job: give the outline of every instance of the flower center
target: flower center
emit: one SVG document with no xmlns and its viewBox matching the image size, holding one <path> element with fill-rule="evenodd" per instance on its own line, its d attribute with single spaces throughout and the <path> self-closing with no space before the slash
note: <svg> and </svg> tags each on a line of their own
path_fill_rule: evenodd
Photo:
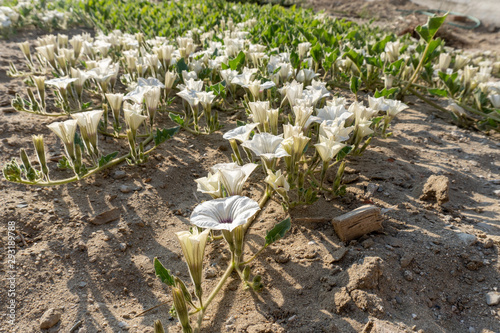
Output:
<svg viewBox="0 0 500 333">
<path fill-rule="evenodd" d="M 229 223 L 229 224 L 233 222 L 230 218 L 225 218 L 227 219 L 223 219 L 219 222 L 222 224 L 224 224 Z"/>
</svg>

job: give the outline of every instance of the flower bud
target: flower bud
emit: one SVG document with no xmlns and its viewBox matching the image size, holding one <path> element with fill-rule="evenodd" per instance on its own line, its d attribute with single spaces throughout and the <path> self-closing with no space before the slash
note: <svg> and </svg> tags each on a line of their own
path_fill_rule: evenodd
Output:
<svg viewBox="0 0 500 333">
<path fill-rule="evenodd" d="M 160 320 L 156 320 L 154 324 L 154 333 L 165 333 L 163 326 L 164 325 L 162 325 Z"/>
<path fill-rule="evenodd" d="M 47 166 L 45 150 L 44 145 L 44 140 L 43 135 L 33 135 L 32 137 L 35 148 L 36 153 L 41 167 L 41 170 L 47 181 L 49 181 L 49 175 L 48 177 L 49 170 Z"/>
<path fill-rule="evenodd" d="M 183 328 L 183 333 L 191 333 L 192 331 L 189 320 L 189 314 L 188 309 L 184 295 L 180 288 L 173 287 L 172 290 L 173 297 L 175 310 L 176 310 L 177 316 Z"/>
<path fill-rule="evenodd" d="M 20 153 L 21 160 L 25 169 L 26 176 L 28 180 L 33 181 L 36 179 L 36 173 L 32 166 L 28 156 L 24 148 L 21 148 Z"/>
<path fill-rule="evenodd" d="M 18 43 L 18 45 L 21 50 L 23 54 L 29 62 L 32 62 L 32 59 L 30 51 L 30 44 L 27 40 L 26 42 L 20 43 Z"/>
</svg>

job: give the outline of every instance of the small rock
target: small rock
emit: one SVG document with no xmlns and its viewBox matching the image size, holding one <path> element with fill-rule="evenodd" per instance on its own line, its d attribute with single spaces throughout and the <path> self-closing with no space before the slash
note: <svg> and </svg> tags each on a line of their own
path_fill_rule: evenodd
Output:
<svg viewBox="0 0 500 333">
<path fill-rule="evenodd" d="M 402 257 L 400 261 L 400 263 L 402 268 L 405 268 L 410 265 L 411 262 L 413 261 L 414 257 L 413 255 L 409 253 L 405 253 Z"/>
<path fill-rule="evenodd" d="M 290 261 L 290 256 L 287 254 L 278 254 L 274 259 L 277 263 L 284 264 Z"/>
<path fill-rule="evenodd" d="M 486 294 L 486 300 L 487 304 L 491 306 L 498 305 L 500 302 L 500 292 L 496 291 L 491 291 Z"/>
<path fill-rule="evenodd" d="M 132 190 L 132 188 L 126 185 L 121 185 L 119 189 L 122 193 L 130 193 Z"/>
<path fill-rule="evenodd" d="M 127 248 L 127 244 L 125 243 L 120 243 L 119 245 L 119 249 L 123 252 L 125 252 Z"/>
<path fill-rule="evenodd" d="M 217 272 L 214 268 L 210 267 L 205 270 L 205 278 L 209 279 L 214 278 L 217 276 Z"/>
<path fill-rule="evenodd" d="M 78 284 L 79 289 L 80 288 L 84 288 L 87 284 L 86 282 L 82 281 Z"/>
<path fill-rule="evenodd" d="M 365 240 L 360 244 L 366 249 L 367 249 L 373 246 L 375 242 L 374 241 L 372 238 L 369 238 Z"/>
<path fill-rule="evenodd" d="M 471 246 L 477 242 L 477 237 L 474 235 L 473 235 L 466 233 L 457 233 L 457 236 L 462 243 L 467 246 Z"/>
<path fill-rule="evenodd" d="M 412 316 L 412 318 L 416 320 L 417 318 L 418 320 L 418 315 L 413 313 Z"/>
<path fill-rule="evenodd" d="M 113 221 L 119 218 L 121 213 L 119 208 L 114 208 L 112 209 L 101 213 L 90 220 L 90 224 L 91 223 L 95 225 L 100 225 L 108 223 Z"/>
<path fill-rule="evenodd" d="M 112 177 L 115 179 L 122 179 L 126 177 L 126 172 L 121 170 L 116 170 L 118 171 L 115 171 Z"/>
<path fill-rule="evenodd" d="M 494 243 L 492 239 L 489 238 L 484 242 L 483 247 L 486 249 L 493 247 Z"/>
<path fill-rule="evenodd" d="M 496 190 L 493 192 L 495 196 L 500 197 L 500 190 Z"/>
<path fill-rule="evenodd" d="M 58 323 L 60 319 L 62 314 L 61 310 L 57 310 L 53 308 L 50 308 L 45 312 L 40 320 L 40 328 L 43 329 L 48 329 L 54 326 Z"/>
<path fill-rule="evenodd" d="M 129 324 L 123 321 L 119 321 L 121 322 L 118 322 L 118 326 L 122 329 L 127 330 L 130 328 Z"/>
<path fill-rule="evenodd" d="M 404 278 L 408 281 L 413 281 L 414 277 L 413 278 L 413 273 L 411 271 L 407 270 L 405 270 L 403 274 Z"/>
<path fill-rule="evenodd" d="M 20 208 L 24 208 L 28 207 L 28 204 L 24 203 L 20 203 L 22 204 L 19 204 L 15 207 Z"/>
<path fill-rule="evenodd" d="M 424 186 L 423 190 L 423 194 L 420 196 L 420 200 L 431 201 L 436 201 L 440 205 L 441 205 L 449 201 L 449 180 L 446 176 L 442 176 L 432 175 L 428 179 Z"/>
</svg>

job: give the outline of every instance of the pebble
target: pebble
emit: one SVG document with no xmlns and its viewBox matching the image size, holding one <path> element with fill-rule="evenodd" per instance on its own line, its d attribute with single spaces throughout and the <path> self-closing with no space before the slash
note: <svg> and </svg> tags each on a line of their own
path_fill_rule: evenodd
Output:
<svg viewBox="0 0 500 333">
<path fill-rule="evenodd" d="M 83 281 L 81 281 L 78 285 L 78 287 L 83 288 L 87 285 L 87 283 Z"/>
<path fill-rule="evenodd" d="M 403 274 L 404 278 L 408 281 L 413 281 L 414 277 L 413 278 L 413 273 L 411 271 L 407 270 L 405 270 Z"/>
<path fill-rule="evenodd" d="M 130 186 L 125 185 L 121 185 L 119 189 L 122 193 L 128 193 L 132 191 L 132 188 L 128 187 Z"/>
<path fill-rule="evenodd" d="M 209 279 L 214 278 L 217 276 L 217 272 L 214 268 L 210 267 L 206 269 L 205 274 L 205 278 Z"/>
<path fill-rule="evenodd" d="M 491 306 L 498 305 L 500 302 L 500 292 L 496 291 L 491 291 L 486 294 L 486 300 L 487 304 Z"/>
<path fill-rule="evenodd" d="M 495 196 L 500 197 L 500 190 L 496 190 L 493 192 Z"/>
<path fill-rule="evenodd" d="M 127 244 L 125 243 L 120 243 L 119 245 L 119 249 L 123 252 L 125 252 L 127 248 Z"/>
<path fill-rule="evenodd" d="M 15 207 L 20 208 L 24 208 L 28 207 L 28 204 L 24 203 L 20 203 L 22 204 L 19 204 Z"/>
<path fill-rule="evenodd" d="M 457 236 L 462 243 L 467 246 L 471 246 L 477 242 L 477 237 L 474 235 L 473 235 L 466 233 L 457 233 Z"/>
<path fill-rule="evenodd" d="M 48 329 L 56 325 L 59 321 L 61 317 L 62 314 L 60 310 L 57 310 L 53 308 L 49 308 L 43 315 L 40 320 L 40 328 L 43 329 Z"/>
<path fill-rule="evenodd" d="M 118 326 L 122 329 L 127 330 L 130 328 L 129 324 L 123 321 L 119 321 L 121 322 L 118 322 Z"/>
<path fill-rule="evenodd" d="M 121 170 L 116 170 L 118 171 L 115 171 L 112 177 L 115 179 L 122 179 L 126 177 L 126 172 Z"/>
</svg>

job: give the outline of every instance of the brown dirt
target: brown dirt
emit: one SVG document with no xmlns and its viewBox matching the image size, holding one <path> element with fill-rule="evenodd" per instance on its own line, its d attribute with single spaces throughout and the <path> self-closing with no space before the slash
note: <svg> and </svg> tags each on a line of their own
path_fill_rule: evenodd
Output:
<svg viewBox="0 0 500 333">
<path fill-rule="evenodd" d="M 234 275 L 208 311 L 204 323 L 204 332 L 383 332 L 500 332 L 500 307 L 486 305 L 486 293 L 500 288 L 500 204 L 493 191 L 500 188 L 500 143 L 497 137 L 458 128 L 422 103 L 409 99 L 410 108 L 397 116 L 392 127 L 394 135 L 386 140 L 375 139 L 362 157 L 352 158 L 346 169 L 347 195 L 341 199 L 322 198 L 312 206 L 296 208 L 290 212 L 294 226 L 289 234 L 266 250 L 253 265 L 251 272 L 262 275 L 265 288 L 260 294 L 245 290 Z M 220 134 L 234 126 L 238 114 L 222 115 L 224 129 L 211 135 L 196 137 L 184 132 L 160 146 L 143 166 L 123 165 L 78 183 L 50 188 L 39 188 L 0 182 L 0 241 L 1 281 L 7 276 L 6 256 L 7 222 L 13 220 L 22 236 L 17 238 L 16 294 L 16 325 L 11 327 L 6 321 L 7 281 L 0 288 L 0 332 L 41 332 L 39 319 L 50 308 L 63 310 L 58 325 L 42 332 L 68 332 L 76 322 L 83 321 L 78 333 L 125 332 L 122 321 L 129 327 L 128 332 L 151 332 L 154 319 L 161 319 L 170 332 L 180 332 L 180 325 L 167 313 L 172 300 L 164 285 L 155 277 L 152 262 L 155 256 L 187 282 L 190 278 L 174 233 L 189 227 L 188 215 L 204 196 L 197 193 L 194 179 L 204 175 L 214 162 L 230 161 L 230 147 Z M 33 154 L 30 134 L 45 134 L 51 157 L 61 155 L 62 147 L 45 126 L 54 120 L 19 113 L 0 112 L 0 164 L 10 160 L 23 147 Z M 339 241 L 330 222 L 306 223 L 304 218 L 332 218 L 368 203 L 381 207 L 384 214 L 383 230 L 346 244 Z M 8 41 L 1 41 L 0 104 L 4 108 L 16 92 L 25 89 L 20 79 L 11 80 L 4 75 L 8 60 L 19 62 L 23 57 L 14 42 L 34 38 L 37 34 L 21 34 Z M 277 202 L 271 200 L 251 230 L 247 252 L 252 253 L 262 245 L 265 232 L 286 216 Z M 449 178 L 449 202 L 440 205 L 419 200 L 424 183 L 432 174 Z M 207 245 L 205 267 L 222 274 L 229 257 L 228 249 L 220 243 Z M 120 210 L 120 218 L 97 226 L 90 222 L 95 216 L 114 209 Z M 246 194 L 258 199 L 262 190 L 258 171 L 250 179 Z M 100 145 L 107 153 L 117 149 L 112 140 L 101 140 Z M 163 302 L 169 303 L 136 319 L 135 314 Z M 218 278 L 209 278 L 205 285 L 206 293 L 215 286 Z M 124 194 L 118 189 L 125 184 L 133 191 Z M 164 114 L 160 123 L 171 126 Z M 126 143 L 119 143 L 119 149 L 126 152 Z"/>
</svg>

